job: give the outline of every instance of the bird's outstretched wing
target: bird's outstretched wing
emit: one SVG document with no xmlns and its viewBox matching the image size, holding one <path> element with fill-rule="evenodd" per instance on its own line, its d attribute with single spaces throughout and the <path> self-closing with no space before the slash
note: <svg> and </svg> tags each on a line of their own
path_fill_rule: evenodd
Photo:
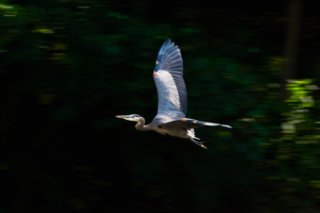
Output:
<svg viewBox="0 0 320 213">
<path fill-rule="evenodd" d="M 162 45 L 158 53 L 156 64 L 153 74 L 157 90 L 158 96 L 158 111 L 156 117 L 167 116 L 173 118 L 180 118 L 185 117 L 187 110 L 187 95 L 185 83 L 183 77 L 183 62 L 181 54 L 179 47 L 174 44 L 170 39 L 167 39 Z"/>
</svg>

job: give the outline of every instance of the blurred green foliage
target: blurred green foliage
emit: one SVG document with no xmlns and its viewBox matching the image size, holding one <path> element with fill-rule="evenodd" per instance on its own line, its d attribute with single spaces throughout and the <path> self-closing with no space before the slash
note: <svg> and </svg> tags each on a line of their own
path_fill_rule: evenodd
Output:
<svg viewBox="0 0 320 213">
<path fill-rule="evenodd" d="M 301 36 L 302 47 L 297 78 L 283 85 L 282 72 L 286 61 L 282 56 L 286 25 L 284 21 L 286 2 L 256 2 L 252 1 L 237 3 L 215 2 L 214 9 L 201 2 L 181 2 L 177 5 L 166 2 L 139 1 L 129 2 L 120 1 L 80 0 L 40 1 L 0 0 L 0 74 L 1 96 L 0 136 L 1 152 L 0 169 L 3 179 L 0 189 L 6 196 L 0 203 L 0 212 L 122 212 L 129 207 L 132 211 L 157 212 L 317 212 L 319 208 L 320 187 L 319 148 L 319 114 L 317 53 L 311 54 L 308 49 L 315 51 L 319 45 L 316 17 L 307 12 L 305 33 Z M 188 92 L 188 117 L 233 125 L 232 131 L 218 128 L 206 128 L 197 130 L 197 135 L 208 143 L 209 151 L 204 151 L 186 141 L 157 134 L 136 132 L 131 123 L 125 123 L 114 118 L 115 114 L 139 113 L 149 121 L 155 116 L 157 105 L 156 91 L 152 78 L 152 71 L 158 48 L 168 36 L 180 46 L 184 60 L 184 74 Z M 288 98 L 284 99 L 282 87 L 287 89 Z"/>
</svg>

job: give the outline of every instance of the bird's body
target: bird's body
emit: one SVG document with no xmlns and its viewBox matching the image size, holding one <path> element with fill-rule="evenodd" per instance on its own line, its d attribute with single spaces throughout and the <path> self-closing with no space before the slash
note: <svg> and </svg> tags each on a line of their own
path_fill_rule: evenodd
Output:
<svg viewBox="0 0 320 213">
<path fill-rule="evenodd" d="M 229 125 L 200 121 L 194 119 L 186 118 L 187 108 L 187 95 L 185 83 L 183 77 L 183 62 L 180 50 L 169 38 L 163 44 L 159 50 L 153 74 L 154 80 L 157 88 L 158 98 L 158 109 L 157 114 L 153 120 L 149 124 L 145 124 L 145 119 L 139 115 L 135 114 L 127 115 L 118 115 L 116 117 L 131 121 L 137 122 L 136 127 L 137 130 L 146 131 L 155 131 L 161 134 L 182 138 L 188 139 L 204 148 L 207 148 L 195 135 L 194 128 L 202 126 L 219 126 L 231 128 Z"/>
</svg>

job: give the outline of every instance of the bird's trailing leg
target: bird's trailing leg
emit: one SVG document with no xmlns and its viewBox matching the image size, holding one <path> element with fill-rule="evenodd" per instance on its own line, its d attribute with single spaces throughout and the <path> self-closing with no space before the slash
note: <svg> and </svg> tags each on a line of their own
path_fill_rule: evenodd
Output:
<svg viewBox="0 0 320 213">
<path fill-rule="evenodd" d="M 202 121 L 194 119 L 186 118 L 185 118 L 181 119 L 181 120 L 187 123 L 193 127 L 210 126 L 219 126 L 227 128 L 233 128 L 229 125 L 217 123 L 214 123 L 210 122 Z"/>
<path fill-rule="evenodd" d="M 191 141 L 196 144 L 205 149 L 207 149 L 207 148 L 204 144 L 204 142 L 198 141 L 201 139 L 197 138 L 191 138 Z"/>
</svg>

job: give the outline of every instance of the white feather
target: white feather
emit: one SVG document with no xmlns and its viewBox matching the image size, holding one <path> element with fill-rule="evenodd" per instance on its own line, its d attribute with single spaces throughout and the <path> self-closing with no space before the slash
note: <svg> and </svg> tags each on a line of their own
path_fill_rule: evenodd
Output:
<svg viewBox="0 0 320 213">
<path fill-rule="evenodd" d="M 168 71 L 164 70 L 160 70 L 156 72 L 156 76 L 154 78 L 156 82 L 158 89 L 159 102 L 158 109 L 158 114 L 166 113 L 171 112 L 175 112 L 180 111 L 180 102 L 178 90 L 177 86 L 172 76 Z"/>
</svg>

